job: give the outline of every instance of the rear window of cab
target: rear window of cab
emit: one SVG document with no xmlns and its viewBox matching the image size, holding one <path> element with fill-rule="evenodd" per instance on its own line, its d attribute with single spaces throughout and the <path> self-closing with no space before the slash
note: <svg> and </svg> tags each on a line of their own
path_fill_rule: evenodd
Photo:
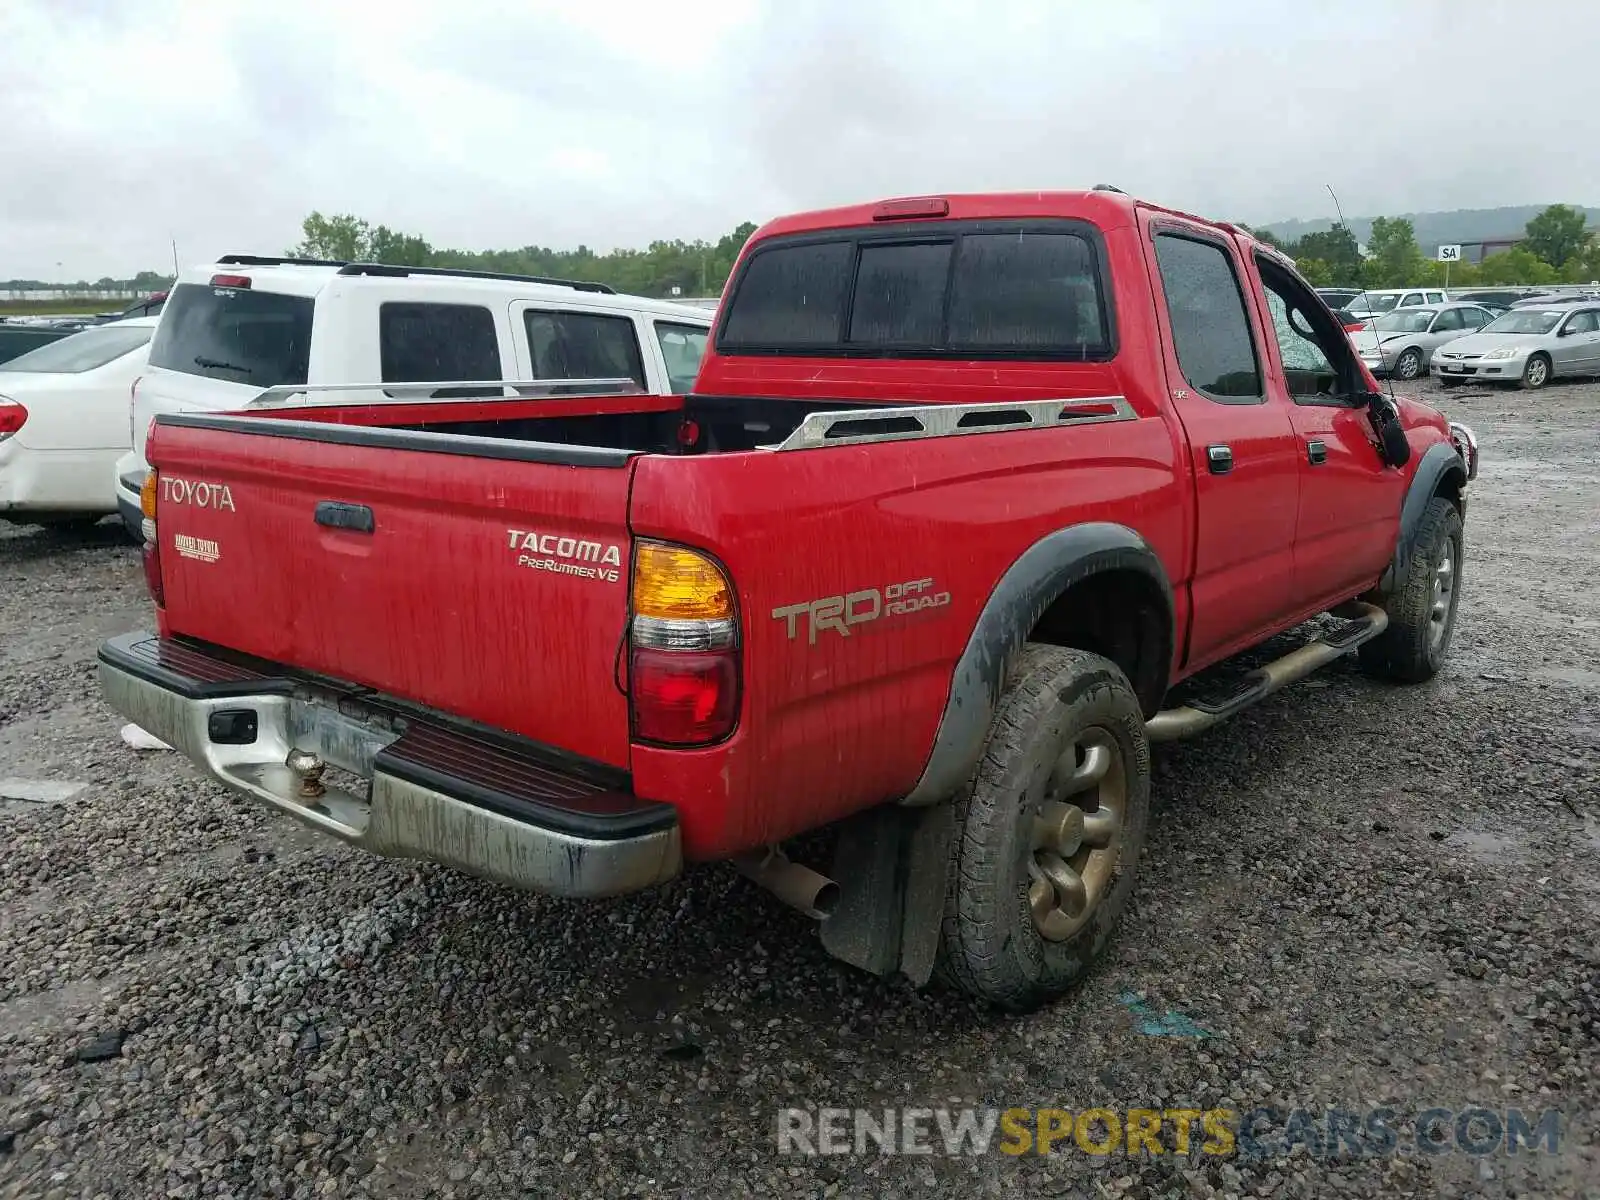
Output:
<svg viewBox="0 0 1600 1200">
<path fill-rule="evenodd" d="M 1115 354 L 1115 334 L 1099 232 L 1086 223 L 1064 220 L 1043 222 L 944 222 L 912 229 L 861 228 L 773 238 L 757 246 L 741 265 L 717 329 L 718 353 L 820 356 L 1064 359 L 1101 362 Z"/>
</svg>

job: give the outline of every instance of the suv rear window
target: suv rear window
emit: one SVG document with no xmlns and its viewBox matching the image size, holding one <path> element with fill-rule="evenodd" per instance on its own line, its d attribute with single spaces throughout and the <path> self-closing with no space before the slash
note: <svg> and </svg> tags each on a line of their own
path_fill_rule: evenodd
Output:
<svg viewBox="0 0 1600 1200">
<path fill-rule="evenodd" d="M 743 265 L 718 331 L 719 352 L 841 356 L 1106 359 L 1114 352 L 1114 337 L 1098 239 L 1089 227 L 1069 220 L 1038 223 L 975 222 L 943 224 L 929 233 L 864 229 L 797 239 L 777 238 L 758 248 Z"/>
<path fill-rule="evenodd" d="M 307 384 L 314 300 L 310 297 L 197 284 L 183 284 L 173 289 L 166 303 L 149 357 L 150 365 L 184 373 L 263 387 Z"/>
</svg>

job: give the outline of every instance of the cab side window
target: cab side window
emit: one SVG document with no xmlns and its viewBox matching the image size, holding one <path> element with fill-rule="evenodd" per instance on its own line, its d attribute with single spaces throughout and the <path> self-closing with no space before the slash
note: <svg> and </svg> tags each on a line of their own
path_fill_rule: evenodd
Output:
<svg viewBox="0 0 1600 1200">
<path fill-rule="evenodd" d="M 1600 325 L 1600 315 L 1591 309 L 1574 314 L 1568 321 L 1565 332 L 1569 334 L 1593 333 Z"/>
<path fill-rule="evenodd" d="M 1484 310 L 1476 308 L 1466 308 L 1459 311 L 1464 328 L 1474 330 L 1480 329 L 1490 320 L 1490 315 Z"/>
<path fill-rule="evenodd" d="M 1446 309 L 1438 314 L 1430 327 L 1430 332 L 1434 333 L 1456 331 L 1463 328 L 1463 316 L 1464 310 Z"/>
<path fill-rule="evenodd" d="M 1178 362 L 1188 383 L 1208 398 L 1221 403 L 1263 403 L 1265 398 L 1260 367 L 1245 307 L 1244 296 L 1229 252 L 1220 243 L 1162 232 L 1155 237 L 1156 258 Z"/>
</svg>

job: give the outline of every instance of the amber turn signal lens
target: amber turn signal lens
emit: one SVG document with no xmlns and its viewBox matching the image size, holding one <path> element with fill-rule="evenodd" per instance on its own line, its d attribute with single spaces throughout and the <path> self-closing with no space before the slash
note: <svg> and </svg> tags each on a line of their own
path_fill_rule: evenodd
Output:
<svg viewBox="0 0 1600 1200">
<path fill-rule="evenodd" d="M 651 542 L 639 542 L 636 547 L 633 577 L 633 609 L 637 616 L 670 620 L 703 620 L 732 618 L 733 602 L 728 582 L 721 570 L 708 556 L 687 548 Z"/>
<path fill-rule="evenodd" d="M 147 472 L 142 484 L 140 492 L 141 513 L 144 518 L 153 520 L 156 515 L 158 484 L 158 478 L 156 470 L 152 469 Z"/>
</svg>

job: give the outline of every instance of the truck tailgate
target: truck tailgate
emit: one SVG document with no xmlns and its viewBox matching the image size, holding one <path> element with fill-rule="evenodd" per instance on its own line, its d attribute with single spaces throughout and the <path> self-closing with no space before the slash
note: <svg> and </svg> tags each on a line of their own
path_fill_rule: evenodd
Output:
<svg viewBox="0 0 1600 1200">
<path fill-rule="evenodd" d="M 626 452 L 239 417 L 163 417 L 151 441 L 151 460 L 159 474 L 157 521 L 168 630 L 295 668 L 358 684 L 613 766 L 628 766 L 629 710 L 617 680 L 617 660 L 627 618 L 629 551 L 627 516 L 631 461 Z"/>
</svg>

